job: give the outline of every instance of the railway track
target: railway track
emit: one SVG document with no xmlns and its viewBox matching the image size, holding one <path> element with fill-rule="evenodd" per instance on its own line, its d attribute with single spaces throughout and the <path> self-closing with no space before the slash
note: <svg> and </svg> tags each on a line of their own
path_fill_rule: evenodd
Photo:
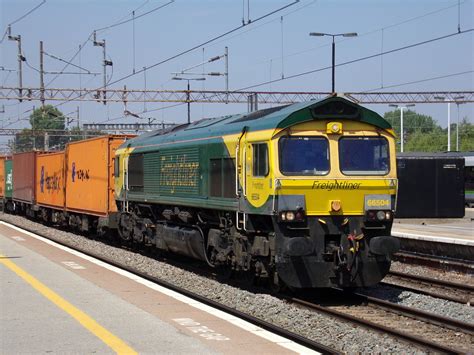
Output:
<svg viewBox="0 0 474 355">
<path fill-rule="evenodd" d="M 367 328 L 381 332 L 410 343 L 429 352 L 436 352 L 453 354 L 470 353 L 474 345 L 474 325 L 444 317 L 359 294 L 348 294 L 341 291 L 340 295 L 346 299 L 351 296 L 353 303 L 349 305 L 338 302 L 334 300 L 330 303 L 323 302 L 323 304 L 309 300 L 285 296 L 281 296 L 291 303 L 342 319 Z"/>
<path fill-rule="evenodd" d="M 55 242 L 56 243 L 74 250 L 118 268 L 124 270 L 142 278 L 164 287 L 212 307 L 244 320 L 261 328 L 290 340 L 307 348 L 323 354 L 344 354 L 338 350 L 302 336 L 286 329 L 230 307 L 198 294 L 160 279 L 108 258 L 90 251 L 84 250 L 76 246 L 48 236 L 35 230 L 21 226 L 17 226 L 26 231 L 39 235 L 44 238 Z"/>
<path fill-rule="evenodd" d="M 466 274 L 474 275 L 474 262 L 465 260 L 457 260 L 441 257 L 426 255 L 422 255 L 417 253 L 406 251 L 400 251 L 393 255 L 393 260 L 408 264 L 413 265 L 425 266 L 441 270 L 448 271 L 454 271 Z"/>
<path fill-rule="evenodd" d="M 455 283 L 443 280 L 405 273 L 390 271 L 389 275 L 379 284 L 384 285 L 395 286 L 407 290 L 454 302 L 466 304 L 474 306 L 474 287 L 470 285 Z"/>
</svg>

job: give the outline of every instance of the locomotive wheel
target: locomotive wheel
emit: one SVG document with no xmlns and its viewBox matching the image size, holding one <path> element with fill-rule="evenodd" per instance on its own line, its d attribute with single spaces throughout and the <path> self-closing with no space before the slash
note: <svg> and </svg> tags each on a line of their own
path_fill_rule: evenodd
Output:
<svg viewBox="0 0 474 355">
<path fill-rule="evenodd" d="M 241 279 L 242 279 L 244 284 L 249 287 L 256 286 L 257 282 L 259 278 L 255 275 L 255 272 L 253 268 L 251 268 L 251 269 L 247 271 L 243 271 L 239 274 L 241 274 Z"/>
<path fill-rule="evenodd" d="M 125 213 L 120 215 L 120 219 L 118 225 L 118 232 L 121 239 L 125 242 L 130 242 L 133 236 L 134 224 L 133 217 L 129 214 L 125 214 Z"/>
<path fill-rule="evenodd" d="M 273 294 L 283 293 L 286 292 L 291 291 L 291 288 L 288 287 L 278 275 L 276 271 L 274 270 L 270 273 L 270 277 L 268 279 L 268 286 L 270 290 Z"/>
<path fill-rule="evenodd" d="M 225 282 L 233 279 L 235 275 L 235 273 L 230 266 L 226 265 L 218 265 L 220 266 L 216 266 L 215 271 L 216 271 L 216 275 L 218 278 L 220 280 Z"/>
</svg>

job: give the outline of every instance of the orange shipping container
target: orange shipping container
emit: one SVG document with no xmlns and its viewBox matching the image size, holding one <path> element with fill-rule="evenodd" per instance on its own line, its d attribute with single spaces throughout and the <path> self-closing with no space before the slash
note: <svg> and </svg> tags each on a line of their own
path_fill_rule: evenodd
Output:
<svg viewBox="0 0 474 355">
<path fill-rule="evenodd" d="M 64 171 L 65 163 L 65 151 L 48 153 L 37 155 L 36 166 L 36 203 L 39 205 L 60 209 L 64 209 L 65 197 Z"/>
<path fill-rule="evenodd" d="M 133 136 L 119 135 L 108 135 L 70 143 L 67 145 L 66 152 L 66 188 L 67 192 L 66 197 L 66 209 L 69 211 L 79 212 L 99 216 L 107 216 L 109 213 L 117 211 L 114 195 L 114 179 L 113 175 L 114 171 L 113 161 L 116 149 L 128 138 Z"/>
<path fill-rule="evenodd" d="M 5 196 L 5 163 L 6 157 L 2 156 L 0 156 L 0 199 L 3 199 Z"/>
</svg>

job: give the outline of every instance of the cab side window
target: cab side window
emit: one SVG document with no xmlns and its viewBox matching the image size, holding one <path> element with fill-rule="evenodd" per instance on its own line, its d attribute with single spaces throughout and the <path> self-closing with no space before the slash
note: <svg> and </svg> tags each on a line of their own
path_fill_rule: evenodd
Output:
<svg viewBox="0 0 474 355">
<path fill-rule="evenodd" d="M 128 169 L 128 182 L 130 191 L 135 191 L 139 192 L 143 191 L 144 185 L 144 154 L 133 154 L 129 156 Z"/>
<path fill-rule="evenodd" d="M 268 147 L 266 143 L 252 144 L 253 156 L 253 176 L 258 177 L 266 177 L 269 173 L 269 166 Z"/>
</svg>

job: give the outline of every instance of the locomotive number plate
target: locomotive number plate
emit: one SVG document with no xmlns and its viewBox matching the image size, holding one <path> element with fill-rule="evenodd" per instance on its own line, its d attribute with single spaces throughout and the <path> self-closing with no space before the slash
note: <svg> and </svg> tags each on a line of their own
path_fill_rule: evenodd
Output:
<svg viewBox="0 0 474 355">
<path fill-rule="evenodd" d="M 380 209 L 385 210 L 385 209 L 389 210 L 392 208 L 391 203 L 391 195 L 381 194 L 379 195 L 365 195 L 365 210 L 369 210 Z"/>
</svg>

